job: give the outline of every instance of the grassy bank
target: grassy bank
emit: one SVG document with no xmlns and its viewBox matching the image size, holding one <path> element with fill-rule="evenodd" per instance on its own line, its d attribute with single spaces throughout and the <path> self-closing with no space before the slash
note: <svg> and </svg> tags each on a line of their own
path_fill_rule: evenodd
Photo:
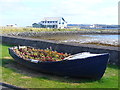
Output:
<svg viewBox="0 0 120 90">
<path fill-rule="evenodd" d="M 71 29 L 53 29 L 39 28 L 30 28 L 16 27 L 3 27 L 5 28 L 0 28 L 1 29 L 0 33 L 6 33 L 19 32 L 33 32 L 31 31 L 35 32 L 48 31 L 46 32 L 51 31 L 71 31 Z"/>
<path fill-rule="evenodd" d="M 82 44 L 87 44 L 87 45 L 91 44 L 101 46 L 107 46 L 116 47 L 120 47 L 120 45 L 114 45 L 105 43 L 95 42 L 87 42 L 89 43 L 84 43 Z"/>
<path fill-rule="evenodd" d="M 8 52 L 8 48 L 11 47 L 12 47 L 12 45 L 8 45 L 2 44 L 4 45 L 0 45 L 1 48 L 2 46 L 2 56 L 0 57 L 2 62 L 2 66 L 1 64 L 0 68 L 2 71 L 2 82 L 8 83 L 14 85 L 26 88 L 118 88 L 118 70 L 119 70 L 117 66 L 109 65 L 108 66 L 106 71 L 104 75 L 101 80 L 95 81 L 92 80 L 78 79 L 66 77 L 61 77 L 53 75 L 46 74 L 34 71 L 23 66 L 16 63 L 11 57 Z"/>
<path fill-rule="evenodd" d="M 28 27 L 30 28 L 18 27 L 0 27 L 0 33 L 6 33 L 19 32 L 33 32 L 31 31 L 35 32 L 48 31 L 46 32 L 51 31 L 98 31 L 109 32 L 113 32 L 118 30 L 106 30 L 92 29 L 74 29 L 76 28 L 72 29 L 54 29 L 40 28 L 36 28 Z"/>
</svg>

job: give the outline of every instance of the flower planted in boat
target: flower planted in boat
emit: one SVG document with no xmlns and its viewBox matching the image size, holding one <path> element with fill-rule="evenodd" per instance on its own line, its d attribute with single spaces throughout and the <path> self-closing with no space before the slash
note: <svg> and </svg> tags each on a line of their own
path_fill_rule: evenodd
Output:
<svg viewBox="0 0 120 90">
<path fill-rule="evenodd" d="M 64 59 L 66 57 L 70 56 L 70 54 L 64 53 L 66 54 L 62 53 L 58 53 L 57 51 L 52 51 L 51 47 L 49 50 L 48 48 L 43 50 L 44 49 L 37 49 L 29 47 L 23 47 L 25 48 L 13 49 L 16 54 L 22 58 L 26 60 L 30 60 L 35 61 L 33 60 L 44 61 L 60 61 Z"/>
</svg>

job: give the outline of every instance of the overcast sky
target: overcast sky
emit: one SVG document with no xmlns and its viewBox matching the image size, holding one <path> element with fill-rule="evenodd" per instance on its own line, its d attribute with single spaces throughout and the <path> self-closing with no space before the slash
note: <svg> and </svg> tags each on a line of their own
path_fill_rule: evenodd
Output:
<svg viewBox="0 0 120 90">
<path fill-rule="evenodd" d="M 118 24 L 118 1 L 120 0 L 0 0 L 0 26 L 5 26 L 8 24 L 16 24 L 19 26 L 30 26 L 35 22 L 40 22 L 40 20 L 44 17 L 64 17 L 65 20 L 70 24 Z"/>
</svg>

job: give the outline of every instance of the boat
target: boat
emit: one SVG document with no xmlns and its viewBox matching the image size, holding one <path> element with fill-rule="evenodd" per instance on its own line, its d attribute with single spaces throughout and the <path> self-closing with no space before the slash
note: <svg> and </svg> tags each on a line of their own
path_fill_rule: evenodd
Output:
<svg viewBox="0 0 120 90">
<path fill-rule="evenodd" d="M 108 53 L 96 54 L 88 52 L 84 52 L 75 54 L 64 58 L 63 60 L 59 61 L 48 61 L 42 62 L 37 60 L 31 59 L 33 60 L 26 60 L 21 57 L 15 53 L 13 49 L 18 49 L 27 47 L 29 46 L 13 46 L 15 47 L 10 47 L 9 50 L 9 54 L 13 57 L 16 62 L 25 66 L 31 69 L 45 73 L 53 74 L 56 75 L 65 76 L 81 78 L 93 79 L 97 80 L 101 79 L 105 72 L 109 58 L 109 54 Z M 32 46 L 31 48 L 33 48 Z"/>
</svg>

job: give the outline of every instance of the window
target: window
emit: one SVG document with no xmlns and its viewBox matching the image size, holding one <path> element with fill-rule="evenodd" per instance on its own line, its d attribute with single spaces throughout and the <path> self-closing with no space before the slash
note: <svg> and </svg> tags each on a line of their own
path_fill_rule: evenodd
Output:
<svg viewBox="0 0 120 90">
<path fill-rule="evenodd" d="M 57 23 L 57 21 L 54 22 Z"/>
<path fill-rule="evenodd" d="M 64 22 L 61 23 L 64 24 Z"/>
</svg>

